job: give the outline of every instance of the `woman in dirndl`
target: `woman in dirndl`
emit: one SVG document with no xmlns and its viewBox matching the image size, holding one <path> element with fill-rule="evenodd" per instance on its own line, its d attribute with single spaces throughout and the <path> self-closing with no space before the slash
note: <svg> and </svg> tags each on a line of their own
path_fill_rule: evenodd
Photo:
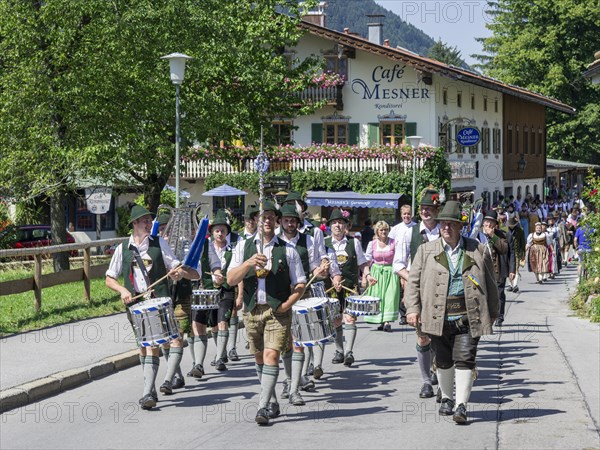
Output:
<svg viewBox="0 0 600 450">
<path fill-rule="evenodd" d="M 539 285 L 548 277 L 549 263 L 549 255 L 548 246 L 551 242 L 547 234 L 542 231 L 542 223 L 538 221 L 535 225 L 535 231 L 528 235 L 526 247 L 529 265 L 529 271 L 535 273 L 537 282 Z"/>
<path fill-rule="evenodd" d="M 378 221 L 374 227 L 375 235 L 373 240 L 369 242 L 365 255 L 370 265 L 370 273 L 378 282 L 366 290 L 365 295 L 373 296 L 381 299 L 379 315 L 365 316 L 365 322 L 379 325 L 378 330 L 391 332 L 390 322 L 397 320 L 399 315 L 400 291 L 400 278 L 398 274 L 399 253 L 396 240 L 389 238 L 390 227 L 386 221 Z M 363 286 L 367 284 L 363 276 Z"/>
</svg>

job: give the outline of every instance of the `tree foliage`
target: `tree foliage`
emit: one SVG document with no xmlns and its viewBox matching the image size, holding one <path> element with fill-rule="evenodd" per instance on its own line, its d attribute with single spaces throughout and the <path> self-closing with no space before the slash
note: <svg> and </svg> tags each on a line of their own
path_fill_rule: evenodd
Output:
<svg viewBox="0 0 600 450">
<path fill-rule="evenodd" d="M 431 47 L 428 52 L 427 56 L 431 58 L 449 65 L 453 65 L 457 67 L 461 67 L 464 63 L 462 59 L 461 52 L 456 46 L 452 47 L 449 45 L 442 42 L 439 38 Z"/>
<path fill-rule="evenodd" d="M 262 0 L 258 2 L 237 2 L 217 0 L 51 0 L 41 1 L 3 0 L 0 6 L 0 195 L 18 201 L 44 194 L 50 198 L 53 233 L 59 243 L 65 240 L 64 201 L 83 179 L 93 178 L 110 185 L 116 171 L 130 177 L 130 184 L 143 185 L 148 205 L 155 207 L 164 186 L 174 167 L 175 90 L 169 79 L 168 63 L 159 57 L 175 51 L 192 55 L 181 91 L 183 157 L 187 143 L 229 141 L 238 138 L 254 144 L 258 139 L 260 124 L 267 124 L 273 116 L 291 117 L 296 99 L 282 91 L 283 80 L 301 76 L 315 65 L 313 60 L 298 61 L 292 66 L 280 50 L 298 41 L 296 2 L 289 0 Z M 276 14 L 276 9 L 286 5 L 289 15 Z"/>
<path fill-rule="evenodd" d="M 600 49 L 600 0 L 498 0 L 488 1 L 489 13 L 494 19 L 487 27 L 494 33 L 491 37 L 480 39 L 485 55 L 473 55 L 482 63 L 478 66 L 488 75 L 559 100 L 576 108 L 578 112 L 574 117 L 550 110 L 548 116 L 548 148 L 551 156 L 563 159 L 570 159 L 586 162 L 600 162 L 600 87 L 591 85 L 582 75 L 588 65 L 593 59 L 594 52 Z"/>
</svg>

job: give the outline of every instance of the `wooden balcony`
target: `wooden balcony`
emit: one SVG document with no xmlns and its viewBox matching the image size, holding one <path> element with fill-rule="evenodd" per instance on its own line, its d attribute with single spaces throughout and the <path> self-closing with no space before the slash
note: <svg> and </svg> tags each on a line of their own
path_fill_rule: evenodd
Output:
<svg viewBox="0 0 600 450">
<path fill-rule="evenodd" d="M 324 87 L 310 87 L 294 95 L 302 101 L 308 103 L 316 103 L 324 101 L 329 106 L 335 106 L 336 110 L 343 110 L 343 98 L 342 94 L 343 85 L 338 86 Z"/>
<path fill-rule="evenodd" d="M 412 170 L 412 160 L 399 160 L 395 158 L 361 159 L 354 158 L 342 159 L 300 159 L 289 161 L 271 161 L 270 170 L 299 171 L 316 171 L 323 170 L 352 172 L 375 171 L 381 173 L 387 173 L 399 171 L 403 173 Z M 181 177 L 188 180 L 204 178 L 215 173 L 233 174 L 241 171 L 248 172 L 256 172 L 255 159 L 247 159 L 234 164 L 224 161 L 189 161 L 182 164 L 182 172 Z M 423 167 L 425 160 L 417 159 L 417 169 Z"/>
</svg>

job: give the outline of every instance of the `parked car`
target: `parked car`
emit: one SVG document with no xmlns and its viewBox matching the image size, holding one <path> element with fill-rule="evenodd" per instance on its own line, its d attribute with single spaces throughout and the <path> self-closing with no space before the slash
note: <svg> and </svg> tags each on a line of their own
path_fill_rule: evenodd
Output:
<svg viewBox="0 0 600 450">
<path fill-rule="evenodd" d="M 51 229 L 50 225 L 23 225 L 17 227 L 17 240 L 14 245 L 15 248 L 27 248 L 40 247 L 52 245 Z M 67 243 L 75 243 L 74 237 L 67 231 Z M 70 251 L 71 256 L 77 256 L 77 251 Z"/>
</svg>

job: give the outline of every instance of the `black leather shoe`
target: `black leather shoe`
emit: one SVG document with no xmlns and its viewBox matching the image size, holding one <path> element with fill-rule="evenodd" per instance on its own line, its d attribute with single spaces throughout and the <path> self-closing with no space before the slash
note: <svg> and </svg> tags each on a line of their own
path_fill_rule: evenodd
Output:
<svg viewBox="0 0 600 450">
<path fill-rule="evenodd" d="M 259 409 L 255 418 L 256 423 L 260 425 L 268 425 L 269 423 L 269 413 L 267 408 L 262 408 L 260 409 Z"/>
<path fill-rule="evenodd" d="M 166 395 L 170 395 L 173 393 L 172 389 L 172 385 L 170 381 L 164 381 L 162 385 L 160 387 L 160 392 Z"/>
<path fill-rule="evenodd" d="M 227 369 L 227 368 L 223 360 L 222 359 L 218 359 L 215 364 L 216 370 L 221 371 L 226 371 Z"/>
<path fill-rule="evenodd" d="M 225 364 L 229 362 L 227 355 L 224 355 L 221 359 Z"/>
<path fill-rule="evenodd" d="M 498 318 L 498 320 L 497 318 L 494 325 L 497 327 L 501 327 L 503 324 L 503 320 L 502 318 Z"/>
<path fill-rule="evenodd" d="M 348 367 L 350 367 L 355 361 L 352 350 L 351 352 L 350 350 L 348 353 L 347 351 L 344 361 L 344 365 Z"/>
<path fill-rule="evenodd" d="M 432 385 L 427 383 L 424 383 L 419 394 L 420 399 L 421 398 L 430 398 L 434 396 Z"/>
<path fill-rule="evenodd" d="M 313 377 L 318 380 L 319 379 L 323 376 L 324 372 L 321 366 L 316 366 L 314 369 L 313 373 Z"/>
<path fill-rule="evenodd" d="M 239 361 L 240 359 L 235 348 L 232 348 L 229 352 L 228 356 L 231 361 Z"/>
<path fill-rule="evenodd" d="M 305 402 L 299 392 L 295 392 L 290 395 L 289 400 L 290 404 L 294 405 L 295 406 L 301 406 L 305 405 Z"/>
<path fill-rule="evenodd" d="M 308 367 L 307 374 L 305 375 L 312 376 L 314 373 L 314 366 L 311 362 Z"/>
<path fill-rule="evenodd" d="M 518 286 L 517 286 L 513 288 L 513 293 L 518 293 L 519 291 L 519 290 Z"/>
<path fill-rule="evenodd" d="M 175 378 L 174 376 L 174 380 L 172 383 L 172 389 L 180 389 L 184 387 L 185 385 L 185 380 L 182 378 L 178 376 L 176 376 Z"/>
<path fill-rule="evenodd" d="M 459 404 L 454 413 L 453 418 L 454 422 L 458 424 L 463 424 L 467 423 L 467 412 L 465 404 L 461 403 L 462 404 Z"/>
<path fill-rule="evenodd" d="M 344 362 L 344 356 L 342 352 L 336 350 L 335 354 L 332 360 L 332 363 L 335 364 L 339 364 Z"/>
<path fill-rule="evenodd" d="M 377 331 L 383 331 L 384 329 L 384 324 L 380 324 L 377 328 Z"/>
<path fill-rule="evenodd" d="M 202 365 L 200 364 L 196 364 L 193 368 L 191 372 L 191 375 L 195 378 L 200 379 L 205 373 Z"/>
<path fill-rule="evenodd" d="M 303 391 L 310 391 L 314 390 L 315 386 L 315 385 L 314 381 L 307 378 L 308 377 L 303 376 L 300 381 L 299 385 L 299 389 Z"/>
<path fill-rule="evenodd" d="M 431 383 L 432 385 L 436 385 L 438 384 L 438 380 L 437 375 L 434 371 L 432 371 L 431 376 Z"/>
<path fill-rule="evenodd" d="M 383 331 L 387 332 L 391 332 L 392 331 L 391 326 L 389 323 L 387 324 L 385 324 L 383 328 Z"/>
<path fill-rule="evenodd" d="M 140 407 L 145 410 L 149 410 L 156 406 L 156 402 L 152 395 L 148 394 L 139 400 Z"/>
<path fill-rule="evenodd" d="M 267 407 L 268 415 L 269 419 L 273 419 L 279 417 L 281 413 L 279 404 L 274 402 L 270 402 Z"/>
<path fill-rule="evenodd" d="M 405 316 L 401 316 L 399 321 L 399 325 L 407 325 L 407 321 Z"/>
<path fill-rule="evenodd" d="M 439 414 L 442 415 L 453 415 L 454 401 L 447 398 L 443 398 L 441 402 L 441 405 L 439 409 Z"/>
</svg>

